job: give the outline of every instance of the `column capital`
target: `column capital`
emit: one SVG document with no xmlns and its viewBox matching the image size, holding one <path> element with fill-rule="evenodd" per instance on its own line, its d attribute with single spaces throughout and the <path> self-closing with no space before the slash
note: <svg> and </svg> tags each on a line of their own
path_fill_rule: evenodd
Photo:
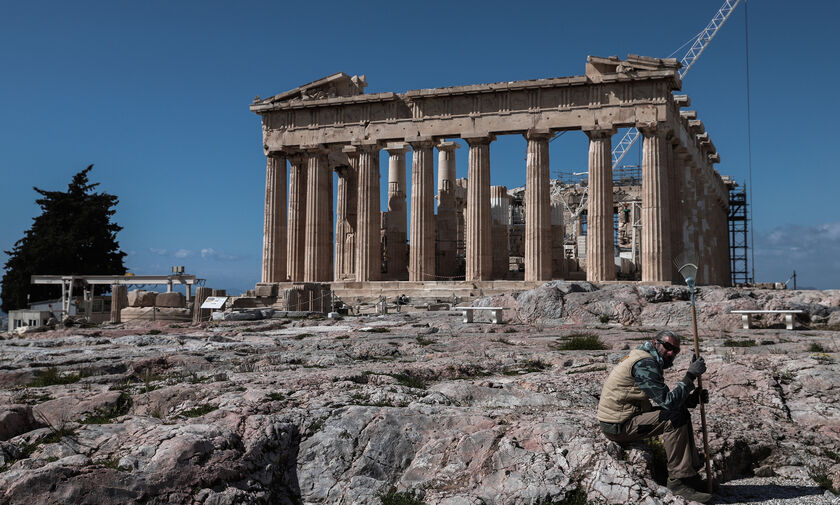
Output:
<svg viewBox="0 0 840 505">
<path fill-rule="evenodd" d="M 549 129 L 529 129 L 522 135 L 528 140 L 546 140 L 550 139 L 553 134 Z"/>
<path fill-rule="evenodd" d="M 664 135 L 671 130 L 666 123 L 662 122 L 654 121 L 649 121 L 647 122 L 637 122 L 636 127 L 642 134 L 646 136 L 659 135 Z"/>
<path fill-rule="evenodd" d="M 439 141 L 435 147 L 440 151 L 453 151 L 462 147 L 459 143 L 452 141 Z"/>
<path fill-rule="evenodd" d="M 406 140 L 413 150 L 424 149 L 429 149 L 434 147 L 435 145 L 434 139 L 431 137 L 415 137 L 411 138 L 407 138 Z"/>
<path fill-rule="evenodd" d="M 266 153 L 266 157 L 271 158 L 277 159 L 281 158 L 286 159 L 289 155 L 289 154 L 283 151 L 271 151 Z"/>
<path fill-rule="evenodd" d="M 384 148 L 390 155 L 398 155 L 407 153 L 410 149 L 409 143 L 403 142 L 388 142 Z"/>
<path fill-rule="evenodd" d="M 470 134 L 466 134 L 461 137 L 464 140 L 471 146 L 478 145 L 488 145 L 492 142 L 496 140 L 496 136 L 491 133 L 472 133 Z"/>
<path fill-rule="evenodd" d="M 615 134 L 616 134 L 617 130 L 616 128 L 599 128 L 595 127 L 597 128 L 583 130 L 586 135 L 592 140 L 602 139 L 610 137 Z"/>
</svg>

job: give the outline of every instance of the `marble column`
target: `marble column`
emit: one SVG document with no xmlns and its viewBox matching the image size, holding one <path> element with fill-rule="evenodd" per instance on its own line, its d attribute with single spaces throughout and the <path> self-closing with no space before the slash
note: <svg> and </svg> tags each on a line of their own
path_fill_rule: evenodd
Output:
<svg viewBox="0 0 840 505">
<path fill-rule="evenodd" d="M 306 212 L 307 170 L 307 163 L 305 155 L 299 154 L 289 158 L 290 167 L 289 174 L 289 183 L 290 187 L 289 198 L 287 252 L 287 273 L 292 282 L 303 282 L 305 247 Z"/>
<path fill-rule="evenodd" d="M 127 286 L 115 284 L 111 286 L 111 302 L 110 323 L 121 323 L 121 310 L 128 306 L 127 297 Z"/>
<path fill-rule="evenodd" d="M 611 137 L 616 130 L 592 130 L 586 132 L 589 138 L 588 181 L 588 190 L 589 194 L 586 243 L 586 264 L 587 280 L 593 282 L 615 280 L 615 252 L 613 219 L 614 215 L 611 146 Z"/>
<path fill-rule="evenodd" d="M 387 264 L 388 279 L 395 280 L 404 280 L 408 277 L 407 252 L 407 216 L 406 193 L 406 154 L 409 150 L 408 144 L 401 142 L 397 143 L 389 143 L 386 150 L 389 154 L 388 218 L 387 216 L 386 241 L 387 247 L 385 253 Z"/>
<path fill-rule="evenodd" d="M 457 270 L 458 214 L 454 197 L 456 173 L 456 149 L 462 147 L 458 143 L 449 141 L 437 143 L 438 155 L 438 208 L 435 222 L 436 244 L 436 274 L 443 280 L 456 276 Z"/>
<path fill-rule="evenodd" d="M 552 253 L 550 187 L 548 141 L 551 135 L 548 131 L 529 130 L 525 135 L 527 142 L 525 203 L 525 281 L 541 281 L 552 280 Z"/>
<path fill-rule="evenodd" d="M 287 280 L 286 236 L 287 232 L 286 221 L 286 158 L 280 153 L 269 153 L 267 157 L 264 217 L 264 232 L 262 262 L 262 282 L 283 282 Z"/>
<path fill-rule="evenodd" d="M 671 280 L 672 264 L 670 216 L 669 183 L 666 148 L 669 144 L 665 139 L 666 132 L 661 125 L 639 126 L 643 139 L 642 188 L 642 236 L 641 265 L 643 282 L 667 282 Z"/>
<path fill-rule="evenodd" d="M 561 279 L 565 279 L 567 274 L 567 269 L 565 251 L 565 236 L 564 209 L 562 203 L 551 203 L 551 227 L 552 263 L 552 278 Z"/>
<path fill-rule="evenodd" d="M 357 231 L 358 185 L 358 175 L 359 157 L 358 148 L 354 146 L 344 146 L 343 151 L 347 156 L 349 165 L 342 167 L 338 173 L 339 177 L 338 186 L 338 197 L 337 212 L 343 205 L 344 215 L 344 220 L 341 237 L 336 237 L 336 244 L 335 261 L 338 266 L 336 270 L 340 270 L 340 276 L 336 279 L 355 280 L 355 264 L 356 252 L 355 239 Z M 342 200 L 341 195 L 342 189 L 346 196 Z M 339 239 L 341 242 L 339 255 Z"/>
<path fill-rule="evenodd" d="M 492 271 L 491 230 L 490 207 L 490 168 L 489 145 L 496 137 L 490 136 L 464 138 L 469 145 L 468 182 L 467 190 L 466 229 L 466 281 L 473 281 L 490 280 Z"/>
<path fill-rule="evenodd" d="M 410 246 L 409 265 L 409 281 L 430 281 L 435 280 L 434 203 L 434 188 L 433 143 L 431 139 L 410 142 L 413 152 L 412 171 L 411 208 Z"/>
<path fill-rule="evenodd" d="M 677 136 L 670 134 L 665 145 L 667 157 L 667 162 L 669 182 L 669 202 L 670 230 L 672 259 L 683 253 L 684 249 L 682 230 L 683 223 L 682 212 L 683 205 L 681 197 L 681 188 L 683 184 L 681 162 L 680 158 L 676 151 L 677 144 L 679 140 Z M 671 261 L 671 280 L 678 282 L 683 280 L 674 261 Z"/>
<path fill-rule="evenodd" d="M 307 196 L 304 263 L 304 282 L 329 282 L 331 278 L 330 266 L 331 262 L 330 226 L 331 221 L 330 210 L 330 200 L 331 174 L 328 162 L 327 150 L 322 147 L 311 147 L 306 150 L 307 158 Z"/>
<path fill-rule="evenodd" d="M 358 212 L 357 218 L 356 255 L 356 280 L 360 282 L 376 281 L 381 279 L 381 245 L 380 228 L 381 224 L 379 180 L 379 146 L 375 144 L 369 144 L 359 145 Z"/>
<path fill-rule="evenodd" d="M 491 239 L 492 261 L 492 277 L 495 279 L 504 279 L 508 276 L 509 268 L 509 248 L 510 200 L 506 186 L 491 186 L 490 190 L 492 233 Z"/>
<path fill-rule="evenodd" d="M 357 182 L 358 153 L 345 151 L 348 155 L 349 165 L 340 165 L 335 168 L 338 177 L 337 192 L 334 262 L 334 280 L 341 280 L 355 279 L 354 273 L 355 269 L 349 258 L 355 258 L 354 252 L 349 247 L 348 237 L 356 232 L 356 222 L 358 190 Z"/>
</svg>

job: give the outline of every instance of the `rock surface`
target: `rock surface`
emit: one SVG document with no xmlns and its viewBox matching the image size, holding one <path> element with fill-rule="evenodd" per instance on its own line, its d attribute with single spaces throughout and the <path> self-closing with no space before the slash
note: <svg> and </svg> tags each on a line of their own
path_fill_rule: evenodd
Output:
<svg viewBox="0 0 840 505">
<path fill-rule="evenodd" d="M 430 504 L 546 504 L 584 495 L 592 503 L 685 504 L 653 479 L 657 453 L 645 444 L 622 448 L 601 436 L 594 414 L 603 381 L 609 369 L 631 349 L 666 326 L 690 336 L 687 291 L 678 287 L 607 286 L 554 282 L 526 293 L 481 299 L 475 303 L 507 305 L 506 324 L 466 323 L 449 312 L 411 312 L 373 317 L 288 319 L 273 311 L 260 320 L 212 322 L 197 326 L 151 322 L 51 331 L 0 340 L 0 503 L 175 503 L 208 505 L 244 503 L 378 504 L 389 491 Z M 719 500 L 729 504 L 771 499 L 776 503 L 831 503 L 834 498 L 816 485 L 840 487 L 840 412 L 836 333 L 816 327 L 789 331 L 782 328 L 740 330 L 740 320 L 726 312 L 732 308 L 802 307 L 829 320 L 840 304 L 839 292 L 763 292 L 702 287 L 699 303 L 701 348 L 710 369 L 703 378 L 712 395 L 707 414 L 713 468 L 723 483 Z M 606 346 L 601 350 L 563 350 L 573 338 L 595 336 Z M 665 379 L 671 384 L 680 379 L 690 357 L 681 355 Z"/>
</svg>

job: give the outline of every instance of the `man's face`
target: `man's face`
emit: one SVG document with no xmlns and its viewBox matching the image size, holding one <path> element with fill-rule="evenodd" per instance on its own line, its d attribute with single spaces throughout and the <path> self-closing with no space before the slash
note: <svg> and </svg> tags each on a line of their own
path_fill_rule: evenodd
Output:
<svg viewBox="0 0 840 505">
<path fill-rule="evenodd" d="M 680 351 L 680 340 L 671 336 L 666 336 L 657 342 L 657 350 L 662 358 L 663 360 L 663 368 L 669 368 L 673 365 L 673 361 Z"/>
</svg>

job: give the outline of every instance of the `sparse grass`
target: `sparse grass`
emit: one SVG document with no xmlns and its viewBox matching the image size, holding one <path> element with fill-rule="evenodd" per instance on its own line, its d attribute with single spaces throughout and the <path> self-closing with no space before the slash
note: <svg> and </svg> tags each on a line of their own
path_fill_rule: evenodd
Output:
<svg viewBox="0 0 840 505">
<path fill-rule="evenodd" d="M 581 367 L 581 369 L 574 369 L 567 372 L 567 376 L 568 375 L 583 373 L 596 372 L 600 371 L 604 371 L 608 368 L 605 366 L 601 366 L 599 367 L 590 368 L 588 367 Z"/>
<path fill-rule="evenodd" d="M 122 392 L 117 399 L 115 404 L 111 407 L 101 409 L 85 418 L 80 422 L 83 424 L 106 424 L 110 423 L 116 418 L 128 413 L 133 403 L 131 396 L 127 392 Z"/>
<path fill-rule="evenodd" d="M 311 333 L 302 333 L 300 334 L 294 335 L 293 339 L 294 338 L 296 340 L 301 340 L 305 338 L 315 336 Z"/>
<path fill-rule="evenodd" d="M 607 315 L 601 315 L 599 318 L 599 322 L 603 324 L 605 324 L 609 322 L 610 321 L 610 317 Z"/>
<path fill-rule="evenodd" d="M 380 499 L 381 505 L 425 505 L 425 502 L 420 499 L 412 492 L 407 491 L 401 492 L 397 492 L 395 487 L 391 487 L 387 493 L 378 494 L 377 497 Z"/>
<path fill-rule="evenodd" d="M 217 406 L 207 405 L 205 404 L 189 410 L 182 411 L 179 415 L 188 418 L 193 418 L 200 417 L 219 408 Z"/>
<path fill-rule="evenodd" d="M 177 329 L 184 328 L 184 326 L 183 325 L 175 324 L 171 324 L 167 326 L 170 328 Z"/>
<path fill-rule="evenodd" d="M 586 492 L 582 488 L 578 488 L 566 494 L 564 499 L 560 501 L 557 501 L 547 498 L 537 501 L 535 505 L 586 505 L 588 504 Z"/>
<path fill-rule="evenodd" d="M 119 458 L 112 458 L 108 459 L 96 461 L 93 463 L 103 466 L 103 467 L 125 472 L 130 472 L 132 468 L 125 466 L 119 466 Z"/>
<path fill-rule="evenodd" d="M 754 339 L 741 340 L 727 339 L 723 342 L 723 347 L 753 347 L 757 345 Z"/>
<path fill-rule="evenodd" d="M 825 471 L 811 473 L 811 477 L 820 488 L 826 490 L 830 491 L 835 494 L 838 494 L 838 490 L 833 487 L 831 478 L 827 474 Z"/>
<path fill-rule="evenodd" d="M 75 383 L 83 378 L 93 375 L 88 371 L 84 370 L 80 370 L 73 374 L 62 375 L 56 367 L 50 367 L 36 374 L 35 378 L 26 386 L 31 387 L 45 387 L 55 385 L 65 385 Z"/>
<path fill-rule="evenodd" d="M 264 397 L 263 402 L 278 401 L 282 401 L 286 398 L 284 394 L 280 392 L 270 392 Z"/>
<path fill-rule="evenodd" d="M 517 329 L 512 327 L 509 327 L 504 330 L 504 333 L 517 333 L 518 331 Z"/>
<path fill-rule="evenodd" d="M 515 344 L 509 340 L 503 337 L 501 337 L 496 339 L 492 339 L 491 342 L 495 342 L 507 345 L 513 346 L 517 344 Z"/>
<path fill-rule="evenodd" d="M 777 380 L 782 384 L 788 385 L 793 382 L 796 377 L 795 373 L 791 371 L 784 371 L 778 375 Z"/>
<path fill-rule="evenodd" d="M 368 330 L 367 331 L 367 332 L 372 333 L 389 333 L 391 329 L 384 327 L 374 327 Z"/>
<path fill-rule="evenodd" d="M 389 375 L 397 380 L 399 384 L 408 387 L 418 389 L 426 389 L 427 385 L 423 379 L 410 371 L 398 373 L 392 374 L 387 374 Z"/>
<path fill-rule="evenodd" d="M 54 399 L 50 394 L 43 392 L 34 392 L 29 390 L 25 390 L 23 394 L 18 401 L 25 404 L 34 405 L 39 404 Z"/>
<path fill-rule="evenodd" d="M 830 459 L 836 463 L 840 463 L 840 454 L 832 450 L 827 448 L 823 448 L 822 451 L 824 456 L 828 457 Z"/>
<path fill-rule="evenodd" d="M 554 350 L 564 350 L 568 351 L 575 350 L 604 350 L 608 348 L 603 342 L 598 335 L 590 333 L 577 333 L 565 337 L 550 345 Z"/>
<path fill-rule="evenodd" d="M 4 466 L 0 467 L 0 473 L 7 471 L 15 462 L 29 458 L 40 445 L 47 444 L 56 443 L 60 441 L 65 437 L 71 436 L 75 436 L 76 431 L 62 427 L 57 429 L 51 428 L 51 432 L 45 436 L 24 446 L 15 457 L 7 458 Z"/>
<path fill-rule="evenodd" d="M 827 352 L 825 348 L 820 344 L 815 342 L 811 343 L 808 349 L 809 352 L 819 353 L 823 353 Z"/>
<path fill-rule="evenodd" d="M 503 370 L 502 374 L 509 376 L 521 375 L 531 373 L 543 371 L 553 366 L 538 359 L 535 360 L 528 360 L 516 366 Z"/>
<path fill-rule="evenodd" d="M 348 339 L 349 337 L 349 335 L 345 335 L 347 334 L 343 335 L 340 335 L 335 337 L 336 340 L 341 340 Z"/>
<path fill-rule="evenodd" d="M 422 336 L 417 336 L 415 339 L 418 344 L 422 346 L 426 346 L 434 343 L 435 341 L 436 340 L 426 338 L 421 335 Z"/>
<path fill-rule="evenodd" d="M 147 333 L 147 335 L 157 335 L 162 333 L 162 330 L 156 329 L 150 329 Z"/>
<path fill-rule="evenodd" d="M 818 353 L 820 354 L 815 354 L 811 357 L 822 364 L 834 364 L 835 360 L 828 354 L 824 353 Z"/>
</svg>

